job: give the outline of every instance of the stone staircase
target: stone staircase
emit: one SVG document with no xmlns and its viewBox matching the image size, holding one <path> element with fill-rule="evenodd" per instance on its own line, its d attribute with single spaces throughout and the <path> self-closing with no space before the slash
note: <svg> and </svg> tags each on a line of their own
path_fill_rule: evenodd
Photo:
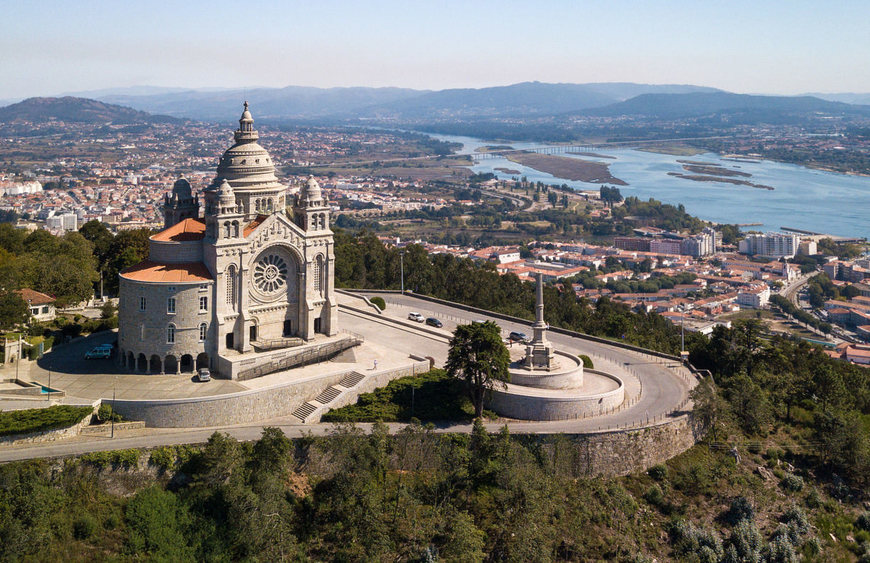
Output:
<svg viewBox="0 0 870 563">
<path fill-rule="evenodd" d="M 304 403 L 290 414 L 303 423 L 311 421 L 315 413 L 322 412 L 329 404 L 333 402 L 344 393 L 359 384 L 366 376 L 360 372 L 352 371 L 347 374 L 341 379 L 339 383 L 330 386 L 325 389 L 313 399 Z"/>
</svg>

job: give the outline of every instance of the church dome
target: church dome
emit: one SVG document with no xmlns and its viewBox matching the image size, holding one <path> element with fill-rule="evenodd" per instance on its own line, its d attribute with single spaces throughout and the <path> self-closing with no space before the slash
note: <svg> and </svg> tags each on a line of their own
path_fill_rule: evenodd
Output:
<svg viewBox="0 0 870 563">
<path fill-rule="evenodd" d="M 253 127 L 253 119 L 245 101 L 243 113 L 239 121 L 239 128 L 234 134 L 235 144 L 225 151 L 220 160 L 213 186 L 218 187 L 222 180 L 227 180 L 234 190 L 240 190 L 245 191 L 282 189 L 276 176 L 274 163 L 270 155 L 263 147 L 258 144 L 258 133 Z"/>
<path fill-rule="evenodd" d="M 314 206 L 323 203 L 321 189 L 318 182 L 313 178 L 315 177 L 311 176 L 303 186 L 299 193 L 299 201 L 302 206 Z"/>
<path fill-rule="evenodd" d="M 183 201 L 192 198 L 192 193 L 190 183 L 184 177 L 180 177 L 174 184 L 172 190 L 172 195 L 178 199 Z"/>
</svg>

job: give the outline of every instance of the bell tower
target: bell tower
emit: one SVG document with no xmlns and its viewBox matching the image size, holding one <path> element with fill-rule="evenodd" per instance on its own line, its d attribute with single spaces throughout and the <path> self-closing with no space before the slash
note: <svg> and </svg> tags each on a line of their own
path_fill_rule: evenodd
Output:
<svg viewBox="0 0 870 563">
<path fill-rule="evenodd" d="M 316 180 L 311 175 L 301 189 L 297 197 L 294 212 L 298 226 L 307 232 L 316 231 L 325 231 L 329 229 L 329 208 L 322 196 L 321 189 Z"/>
<path fill-rule="evenodd" d="M 164 198 L 163 210 L 164 220 L 164 228 L 169 228 L 182 221 L 189 218 L 197 218 L 199 215 L 199 202 L 198 197 L 193 197 L 190 183 L 183 177 L 179 177 L 179 179 L 174 183 L 171 194 L 166 194 Z"/>
</svg>

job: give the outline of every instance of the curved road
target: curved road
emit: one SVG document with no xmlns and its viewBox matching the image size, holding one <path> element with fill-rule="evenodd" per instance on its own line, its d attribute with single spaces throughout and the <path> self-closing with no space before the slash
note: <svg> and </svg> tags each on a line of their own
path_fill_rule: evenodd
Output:
<svg viewBox="0 0 870 563">
<path fill-rule="evenodd" d="M 637 428 L 666 421 L 688 407 L 688 393 L 695 381 L 691 373 L 677 362 L 579 338 L 551 332 L 548 337 L 559 349 L 591 356 L 596 368 L 620 375 L 626 383 L 626 403 L 617 411 L 593 418 L 542 422 L 512 421 L 486 424 L 493 432 L 507 424 L 511 432 L 529 434 L 588 433 L 626 428 Z M 290 437 L 300 437 L 307 434 L 326 435 L 334 430 L 333 424 L 301 424 L 293 417 L 287 416 L 250 424 L 189 429 L 151 428 L 126 432 L 115 438 L 82 436 L 63 442 L 0 448 L 0 463 L 23 459 L 78 455 L 93 451 L 133 448 L 145 448 L 169 445 L 203 443 L 215 431 L 226 432 L 240 440 L 253 440 L 259 438 L 265 426 L 278 426 Z M 424 341 L 416 352 L 446 357 L 447 343 L 455 325 L 477 319 L 489 319 L 498 323 L 505 333 L 515 330 L 530 333 L 530 323 L 509 322 L 445 305 L 418 299 L 408 295 L 383 294 L 388 306 L 384 316 L 379 318 L 360 298 L 352 307 L 344 306 L 341 314 L 381 325 L 380 333 L 388 340 L 411 331 Z M 438 318 L 445 324 L 441 331 L 406 320 L 407 313 L 412 310 Z M 445 424 L 436 427 L 437 432 L 469 432 L 472 426 L 466 424 Z M 393 432 L 406 424 L 389 424 Z"/>
</svg>

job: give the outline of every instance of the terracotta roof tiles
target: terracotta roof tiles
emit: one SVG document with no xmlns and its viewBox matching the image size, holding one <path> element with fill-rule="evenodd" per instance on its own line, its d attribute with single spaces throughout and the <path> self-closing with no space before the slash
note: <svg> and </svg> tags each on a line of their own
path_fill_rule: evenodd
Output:
<svg viewBox="0 0 870 563">
<path fill-rule="evenodd" d="M 121 277 L 135 281 L 163 283 L 180 282 L 198 282 L 211 280 L 212 276 L 206 266 L 201 262 L 162 264 L 147 260 L 120 272 Z"/>
<path fill-rule="evenodd" d="M 151 239 L 157 241 L 170 241 L 177 242 L 201 240 L 204 238 L 206 226 L 204 220 L 197 218 L 188 218 L 152 236 Z"/>
</svg>

